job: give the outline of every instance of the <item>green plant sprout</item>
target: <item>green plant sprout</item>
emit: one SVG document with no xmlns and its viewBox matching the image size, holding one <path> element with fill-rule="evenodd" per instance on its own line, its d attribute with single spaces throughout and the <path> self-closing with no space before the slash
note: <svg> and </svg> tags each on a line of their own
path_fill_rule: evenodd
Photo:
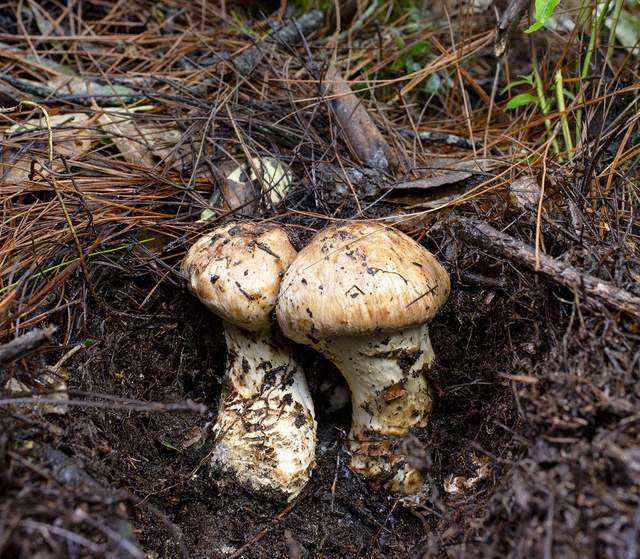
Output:
<svg viewBox="0 0 640 559">
<path fill-rule="evenodd" d="M 519 85 L 529 85 L 530 88 L 535 88 L 536 94 L 526 93 L 520 93 L 511 98 L 505 107 L 508 110 L 512 110 L 529 105 L 536 105 L 545 116 L 549 114 L 551 107 L 551 102 L 545 94 L 542 80 L 538 71 L 535 68 L 530 74 L 517 76 L 519 79 L 513 81 L 504 88 L 500 93 L 503 94 L 515 87 Z M 553 150 L 557 156 L 560 152 L 559 144 L 556 139 L 554 138 L 551 145 Z M 549 118 L 544 118 L 544 124 L 549 134 L 552 134 L 552 125 Z"/>
<path fill-rule="evenodd" d="M 617 34 L 617 28 L 622 19 L 624 0 L 607 0 L 591 3 L 587 0 L 582 0 L 576 18 L 577 24 L 585 28 L 588 33 L 589 41 L 582 59 L 578 58 L 576 72 L 578 79 L 573 81 L 577 84 L 571 88 L 565 87 L 567 81 L 559 68 L 555 71 L 553 79 L 553 94 L 548 96 L 538 68 L 534 68 L 530 74 L 519 76 L 502 90 L 503 94 L 516 86 L 528 85 L 530 90 L 535 89 L 535 94 L 531 91 L 522 92 L 511 97 L 505 106 L 508 111 L 533 105 L 539 108 L 545 117 L 544 122 L 548 134 L 552 134 L 553 124 L 547 116 L 551 113 L 552 102 L 556 106 L 565 149 L 569 155 L 581 142 L 583 123 L 584 83 L 588 79 L 591 62 L 599 38 L 605 24 L 609 27 L 609 38 L 605 58 L 607 62 L 611 59 Z M 531 34 L 547 25 L 560 4 L 560 0 L 535 0 L 534 23 L 524 31 Z M 551 146 L 555 154 L 559 155 L 560 149 L 557 141 L 554 137 Z M 612 15 L 608 20 L 607 16 L 613 4 Z M 567 99 L 572 102 L 567 106 Z"/>
<path fill-rule="evenodd" d="M 535 20 L 533 24 L 528 27 L 525 31 L 527 33 L 532 33 L 545 26 L 554 13 L 560 2 L 560 0 L 535 0 L 535 11 L 534 16 Z"/>
<path fill-rule="evenodd" d="M 598 11 L 598 6 L 597 1 L 594 5 L 589 18 L 591 25 L 589 42 L 580 73 L 581 83 L 587 78 L 592 56 L 596 46 L 596 41 L 600 33 L 606 15 L 609 9 L 610 0 L 605 0 L 601 10 Z M 582 128 L 582 110 L 581 106 L 584 100 L 582 89 L 580 86 L 575 103 L 578 107 L 575 114 L 575 135 L 576 143 L 580 143 Z M 615 25 L 611 25 L 614 34 L 615 36 Z"/>
<path fill-rule="evenodd" d="M 558 70 L 555 74 L 554 80 L 555 84 L 556 98 L 557 105 L 560 112 L 560 117 L 563 136 L 566 148 L 569 152 L 573 151 L 573 144 L 570 129 L 566 112 L 566 108 L 564 95 L 563 80 L 561 70 Z"/>
</svg>

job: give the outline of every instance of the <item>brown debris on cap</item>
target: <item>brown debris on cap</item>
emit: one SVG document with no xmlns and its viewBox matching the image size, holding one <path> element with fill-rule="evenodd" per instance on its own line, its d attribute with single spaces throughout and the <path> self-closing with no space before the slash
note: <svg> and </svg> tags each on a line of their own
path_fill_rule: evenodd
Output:
<svg viewBox="0 0 640 559">
<path fill-rule="evenodd" d="M 327 337 L 341 335 L 362 335 L 396 330 L 430 321 L 447 299 L 450 289 L 449 275 L 433 255 L 406 235 L 392 228 L 376 222 L 363 221 L 329 226 L 313 238 L 307 247 L 302 250 L 285 275 L 278 303 L 278 320 L 285 334 L 294 340 L 302 342 L 309 336 Z"/>
<path fill-rule="evenodd" d="M 246 330 L 259 331 L 268 328 L 271 322 L 271 315 L 276 303 L 282 275 L 297 254 L 285 232 L 277 226 L 247 223 L 229 225 L 204 236 L 196 242 L 183 262 L 182 269 L 187 278 L 191 291 L 213 312 L 229 322 Z"/>
</svg>

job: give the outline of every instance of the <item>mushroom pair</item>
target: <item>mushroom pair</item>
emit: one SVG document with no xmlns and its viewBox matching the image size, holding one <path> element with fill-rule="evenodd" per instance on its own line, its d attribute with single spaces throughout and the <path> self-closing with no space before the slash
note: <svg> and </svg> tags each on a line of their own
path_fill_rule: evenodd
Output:
<svg viewBox="0 0 640 559">
<path fill-rule="evenodd" d="M 307 482 L 314 463 L 315 437 L 314 409 L 303 374 L 280 332 L 296 342 L 313 347 L 338 367 L 351 389 L 353 416 L 348 446 L 352 456 L 351 469 L 367 477 L 382 477 L 388 490 L 404 495 L 418 494 L 423 484 L 421 474 L 408 463 L 401 442 L 411 429 L 426 426 L 431 408 L 431 397 L 425 374 L 435 358 L 428 335 L 428 324 L 449 295 L 449 276 L 431 253 L 399 231 L 373 221 L 331 225 L 316 235 L 297 257 L 283 230 L 273 225 L 266 226 L 245 224 L 224 227 L 200 239 L 191 249 L 183 265 L 193 292 L 214 312 L 224 319 L 229 354 L 225 389 L 216 426 L 216 446 L 213 462 L 253 489 L 282 493 L 293 499 Z M 275 307 L 279 329 L 274 327 L 271 317 Z"/>
</svg>

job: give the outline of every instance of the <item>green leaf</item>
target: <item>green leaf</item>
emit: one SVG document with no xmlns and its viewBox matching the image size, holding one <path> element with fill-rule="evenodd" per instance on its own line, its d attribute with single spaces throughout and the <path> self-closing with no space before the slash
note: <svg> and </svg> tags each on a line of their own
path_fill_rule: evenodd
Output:
<svg viewBox="0 0 640 559">
<path fill-rule="evenodd" d="M 502 89 L 500 93 L 502 95 L 510 90 L 517 85 L 521 85 L 526 84 L 532 86 L 534 85 L 534 80 L 533 73 L 526 75 L 520 75 L 518 79 L 511 82 Z"/>
<path fill-rule="evenodd" d="M 527 105 L 537 103 L 537 98 L 531 94 L 523 93 L 517 95 L 510 99 L 505 108 L 508 110 L 516 109 L 516 108 Z"/>
<path fill-rule="evenodd" d="M 421 55 L 427 51 L 429 47 L 429 44 L 425 42 L 418 42 L 410 48 L 407 54 L 411 57 L 417 57 Z"/>
<path fill-rule="evenodd" d="M 231 26 L 234 31 L 252 37 L 257 40 L 261 40 L 261 35 L 253 29 L 246 24 L 241 16 L 239 16 L 236 12 L 232 12 L 233 23 L 236 24 Z"/>
<path fill-rule="evenodd" d="M 401 35 L 396 29 L 392 28 L 391 31 L 391 37 L 393 41 L 395 46 L 399 49 L 403 48 L 407 45 Z"/>
<path fill-rule="evenodd" d="M 518 78 L 520 78 L 525 82 L 532 86 L 533 86 L 535 82 L 535 78 L 534 73 L 533 71 L 528 74 L 522 75 L 518 75 Z"/>
<path fill-rule="evenodd" d="M 525 33 L 531 33 L 536 31 L 543 27 L 543 23 L 539 21 L 537 21 L 534 23 L 525 30 Z"/>
<path fill-rule="evenodd" d="M 543 27 L 552 15 L 559 4 L 561 0 L 535 0 L 535 22 L 530 27 L 525 30 L 526 33 L 531 33 Z"/>
<path fill-rule="evenodd" d="M 164 440 L 159 440 L 160 444 L 161 444 L 166 448 L 177 452 L 181 452 L 182 451 L 171 442 L 169 440 L 163 439 Z"/>
</svg>

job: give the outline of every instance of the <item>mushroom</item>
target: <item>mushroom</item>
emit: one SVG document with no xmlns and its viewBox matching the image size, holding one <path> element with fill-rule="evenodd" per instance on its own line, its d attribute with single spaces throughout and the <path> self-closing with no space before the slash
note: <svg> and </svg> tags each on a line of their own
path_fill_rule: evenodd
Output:
<svg viewBox="0 0 640 559">
<path fill-rule="evenodd" d="M 448 297 L 450 286 L 448 274 L 431 253 L 402 232 L 378 223 L 365 221 L 330 226 L 318 233 L 300 253 L 284 275 L 276 308 L 277 319 L 283 333 L 292 340 L 313 347 L 335 364 L 344 376 L 351 390 L 352 424 L 348 442 L 352 470 L 365 476 L 383 478 L 388 490 L 404 495 L 416 495 L 423 487 L 422 475 L 407 462 L 402 440 L 412 429 L 426 427 L 432 406 L 432 399 L 425 374 L 432 365 L 434 354 L 430 341 L 428 324 Z"/>
<path fill-rule="evenodd" d="M 223 392 L 214 429 L 215 445 L 212 457 L 213 467 L 252 490 L 273 497 L 291 499 L 300 492 L 309 479 L 315 458 L 316 426 L 314 408 L 302 369 L 294 357 L 289 343 L 277 329 L 273 313 L 283 273 L 297 255 L 284 230 L 278 226 L 237 223 L 223 226 L 202 237 L 190 248 L 182 266 L 189 288 L 208 309 L 222 318 L 227 348 L 227 361 Z"/>
</svg>

